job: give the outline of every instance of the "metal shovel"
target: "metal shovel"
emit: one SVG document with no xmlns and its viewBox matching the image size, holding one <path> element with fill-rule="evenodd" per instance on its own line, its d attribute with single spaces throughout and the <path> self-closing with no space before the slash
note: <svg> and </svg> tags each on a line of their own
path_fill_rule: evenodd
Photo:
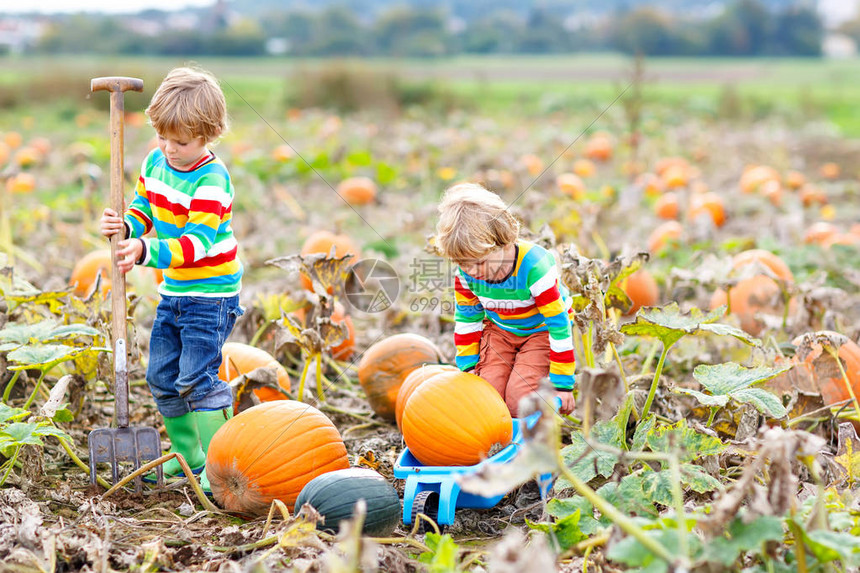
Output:
<svg viewBox="0 0 860 573">
<path fill-rule="evenodd" d="M 154 460 L 161 456 L 160 436 L 154 427 L 129 427 L 128 390 L 126 302 L 125 275 L 119 271 L 117 260 L 117 245 L 122 237 L 115 233 L 110 239 L 112 264 L 111 275 L 112 333 L 114 349 L 114 383 L 116 428 L 97 428 L 88 434 L 90 477 L 93 486 L 97 483 L 96 467 L 97 463 L 111 463 L 114 484 L 118 481 L 120 462 L 132 463 L 135 470 L 145 462 Z M 128 90 L 142 92 L 143 81 L 135 78 L 121 77 L 100 77 L 91 80 L 91 92 L 106 90 L 110 92 L 110 128 L 111 142 L 110 201 L 112 209 L 121 215 L 125 210 L 123 194 L 124 122 L 124 110 L 123 93 Z M 163 471 L 160 465 L 156 468 L 158 484 L 163 485 Z M 141 491 L 141 481 L 139 477 L 135 480 L 136 491 Z"/>
</svg>

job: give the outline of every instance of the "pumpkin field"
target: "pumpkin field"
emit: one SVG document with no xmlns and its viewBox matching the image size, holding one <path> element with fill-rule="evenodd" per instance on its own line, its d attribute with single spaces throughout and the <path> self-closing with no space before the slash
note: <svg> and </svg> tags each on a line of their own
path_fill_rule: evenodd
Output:
<svg viewBox="0 0 860 573">
<path fill-rule="evenodd" d="M 114 422 L 109 248 L 97 225 L 109 198 L 110 148 L 108 94 L 89 91 L 91 77 L 123 75 L 143 78 L 144 93 L 125 92 L 125 202 L 155 135 L 143 111 L 162 77 L 181 60 L 49 61 L 12 57 L 0 83 L 0 571 L 331 571 L 846 572 L 860 569 L 860 153 L 855 62 L 763 66 L 756 62 L 626 61 L 598 57 L 553 64 L 540 58 L 473 60 L 443 65 L 307 61 L 281 67 L 273 60 L 202 60 L 221 81 L 231 118 L 230 130 L 213 149 L 228 167 L 236 190 L 232 221 L 245 271 L 240 299 L 244 309 L 225 347 L 219 377 L 234 388 L 235 416 L 213 437 L 206 464 L 213 495 L 205 496 L 195 479 L 140 485 L 124 463 L 119 487 L 103 462 L 91 482 L 87 435 Z M 550 387 L 522 403 L 519 422 L 484 380 L 454 368 L 454 265 L 437 254 L 433 238 L 442 191 L 463 181 L 479 182 L 501 195 L 521 224 L 521 236 L 553 252 L 575 311 L 576 409 L 570 416 L 556 413 Z M 157 428 L 165 451 L 170 444 L 144 378 L 161 273 L 139 265 L 127 275 L 130 425 Z M 410 479 L 409 460 L 428 468 L 450 468 L 441 490 Z M 447 507 L 457 495 L 479 504 Z"/>
</svg>

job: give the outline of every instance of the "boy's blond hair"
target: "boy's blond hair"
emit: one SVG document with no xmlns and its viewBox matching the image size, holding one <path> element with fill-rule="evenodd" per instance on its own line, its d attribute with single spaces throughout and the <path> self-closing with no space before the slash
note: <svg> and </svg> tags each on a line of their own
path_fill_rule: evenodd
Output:
<svg viewBox="0 0 860 573">
<path fill-rule="evenodd" d="M 519 232 L 519 223 L 508 210 L 507 206 L 501 197 L 478 184 L 470 183 L 462 183 L 453 186 L 446 191 L 438 208 L 440 214 L 435 241 L 437 249 L 446 257 L 456 262 L 472 260 L 480 258 L 495 248 L 511 244 L 517 240 Z"/>
<path fill-rule="evenodd" d="M 187 67 L 179 67 L 170 71 L 156 91 L 146 111 L 152 125 L 159 134 L 194 138 L 202 136 L 207 143 L 213 142 L 227 130 L 228 124 L 225 97 L 216 78 L 211 74 L 203 70 Z"/>
</svg>

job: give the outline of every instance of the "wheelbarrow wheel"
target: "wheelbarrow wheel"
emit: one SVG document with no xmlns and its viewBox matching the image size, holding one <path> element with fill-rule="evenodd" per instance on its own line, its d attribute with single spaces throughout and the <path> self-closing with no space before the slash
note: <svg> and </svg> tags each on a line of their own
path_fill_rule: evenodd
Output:
<svg viewBox="0 0 860 573">
<path fill-rule="evenodd" d="M 440 533 L 445 531 L 446 526 L 438 523 L 439 497 L 439 493 L 435 491 L 426 490 L 420 492 L 415 495 L 411 511 L 412 524 L 416 522 L 417 516 L 420 512 L 425 515 L 437 523 Z M 421 520 L 417 533 L 422 533 L 435 532 L 432 526 L 425 520 Z"/>
</svg>

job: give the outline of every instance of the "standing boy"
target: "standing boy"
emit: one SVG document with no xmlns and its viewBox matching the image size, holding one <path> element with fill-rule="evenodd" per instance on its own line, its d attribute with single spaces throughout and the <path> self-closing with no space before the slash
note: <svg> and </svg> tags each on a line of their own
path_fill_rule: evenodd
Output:
<svg viewBox="0 0 860 573">
<path fill-rule="evenodd" d="M 158 288 L 161 296 L 151 334 L 149 360 L 146 379 L 171 440 L 171 452 L 181 453 L 196 474 L 204 471 L 208 444 L 219 427 L 232 415 L 232 393 L 230 387 L 218 378 L 222 346 L 242 311 L 238 298 L 243 270 L 237 255 L 237 244 L 231 225 L 234 190 L 226 166 L 207 148 L 227 130 L 226 102 L 218 82 L 209 72 L 184 67 L 172 70 L 157 89 L 146 112 L 158 137 L 158 146 L 144 159 L 134 198 L 121 218 L 113 209 L 105 209 L 99 225 L 103 236 L 123 233 L 117 252 L 119 270 L 125 274 L 137 264 L 163 269 L 164 280 Z M 175 459 L 164 464 L 165 477 L 184 473 Z M 153 229 L 155 237 L 143 237 Z M 207 486 L 204 473 L 200 480 Z"/>
</svg>

